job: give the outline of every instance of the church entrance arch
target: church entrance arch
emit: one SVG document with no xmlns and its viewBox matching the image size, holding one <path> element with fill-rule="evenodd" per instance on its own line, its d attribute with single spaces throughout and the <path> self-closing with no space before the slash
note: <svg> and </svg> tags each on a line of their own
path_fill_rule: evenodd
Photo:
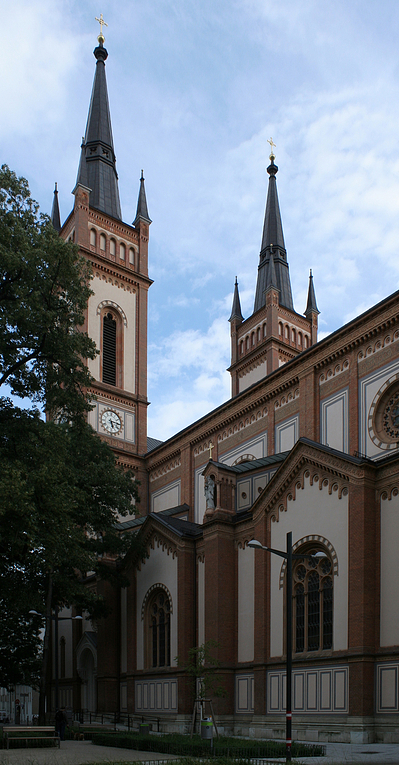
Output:
<svg viewBox="0 0 399 765">
<path fill-rule="evenodd" d="M 81 697 L 81 704 L 82 710 L 90 712 L 96 712 L 97 704 L 97 651 L 95 646 L 85 633 L 78 646 L 77 653 L 77 668 L 79 676 L 82 680 Z"/>
</svg>

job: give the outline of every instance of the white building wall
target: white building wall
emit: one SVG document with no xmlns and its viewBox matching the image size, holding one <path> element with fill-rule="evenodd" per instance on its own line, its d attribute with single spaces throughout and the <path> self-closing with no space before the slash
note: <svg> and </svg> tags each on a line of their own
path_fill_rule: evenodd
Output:
<svg viewBox="0 0 399 765">
<path fill-rule="evenodd" d="M 137 669 L 144 669 L 144 623 L 142 617 L 142 608 L 146 594 L 153 585 L 162 584 L 167 588 L 171 596 L 172 602 L 171 627 L 171 666 L 176 666 L 175 658 L 178 652 L 177 638 L 178 616 L 178 563 L 177 556 L 162 548 L 162 544 L 155 539 L 154 547 L 150 549 L 150 556 L 142 562 L 141 570 L 137 571 L 136 585 L 137 599 L 137 611 L 136 615 L 137 633 Z"/>
<path fill-rule="evenodd" d="M 278 522 L 271 523 L 271 548 L 286 550 L 286 533 L 292 530 L 293 544 L 307 536 L 313 535 L 328 540 L 335 550 L 338 560 L 338 575 L 334 577 L 333 650 L 345 650 L 348 646 L 348 496 L 338 497 L 338 492 L 329 492 L 329 486 L 321 487 L 318 482 L 310 485 L 310 478 L 304 477 L 304 489 L 296 488 L 293 492 L 293 499 L 287 501 L 287 512 L 278 513 Z M 271 554 L 271 578 L 270 582 L 271 596 L 270 631 L 272 657 L 280 657 L 283 653 L 284 605 L 284 591 L 280 584 L 280 576 L 283 560 L 276 555 Z"/>
<path fill-rule="evenodd" d="M 123 326 L 124 349 L 124 389 L 132 393 L 136 390 L 135 370 L 136 342 L 136 294 L 119 287 L 111 281 L 105 280 L 96 275 L 92 281 L 91 286 L 95 293 L 89 298 L 88 309 L 88 334 L 95 342 L 99 350 L 101 346 L 101 318 L 98 312 L 100 304 L 104 301 L 108 301 L 125 317 L 127 326 Z M 100 358 L 98 354 L 95 359 L 88 362 L 89 369 L 96 380 L 100 380 Z"/>
<path fill-rule="evenodd" d="M 254 660 L 254 590 L 255 586 L 254 569 L 254 549 L 246 547 L 245 548 L 239 547 L 238 550 L 238 662 L 249 662 Z"/>
</svg>

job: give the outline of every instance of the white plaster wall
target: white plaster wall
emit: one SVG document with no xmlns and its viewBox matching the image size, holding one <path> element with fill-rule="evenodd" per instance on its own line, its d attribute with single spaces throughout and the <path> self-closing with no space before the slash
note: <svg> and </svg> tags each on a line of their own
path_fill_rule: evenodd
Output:
<svg viewBox="0 0 399 765">
<path fill-rule="evenodd" d="M 95 342 L 98 349 L 102 346 L 100 337 L 101 327 L 100 317 L 97 313 L 97 309 L 100 303 L 105 300 L 110 300 L 122 309 L 127 319 L 127 326 L 123 326 L 124 348 L 124 390 L 134 393 L 136 388 L 135 375 L 135 364 L 136 322 L 136 294 L 126 291 L 107 281 L 95 276 L 91 283 L 91 287 L 95 294 L 89 298 L 88 309 L 88 334 Z M 100 359 L 98 355 L 93 361 L 89 361 L 89 368 L 96 380 L 100 380 Z"/>
<path fill-rule="evenodd" d="M 292 530 L 293 546 L 299 540 L 309 535 L 317 535 L 326 539 L 334 546 L 338 559 L 338 574 L 334 579 L 333 650 L 346 650 L 348 643 L 348 495 L 339 499 L 337 491 L 330 494 L 328 487 L 323 487 L 320 491 L 318 482 L 310 486 L 310 478 L 305 478 L 304 489 L 296 489 L 295 499 L 287 502 L 287 512 L 279 513 L 279 521 L 271 524 L 271 547 L 286 551 L 286 533 Z M 271 553 L 271 607 L 270 622 L 271 656 L 281 656 L 283 652 L 284 608 L 283 589 L 279 589 L 280 571 L 284 560 Z"/>
<path fill-rule="evenodd" d="M 360 443 L 359 448 L 362 453 L 370 457 L 389 451 L 389 449 L 381 449 L 374 443 L 370 437 L 368 427 L 368 419 L 371 406 L 374 398 L 383 384 L 391 377 L 399 373 L 399 361 L 396 361 L 366 376 L 359 380 L 360 418 L 360 424 L 359 439 Z M 359 376 L 362 372 L 362 362 L 359 362 Z M 395 449 L 397 444 L 392 444 L 391 449 Z"/>
<path fill-rule="evenodd" d="M 144 624 L 141 613 L 142 607 L 146 593 L 155 584 L 161 583 L 169 590 L 172 599 L 171 630 L 171 666 L 176 666 L 175 658 L 178 652 L 177 634 L 178 622 L 178 563 L 177 556 L 173 557 L 171 553 L 168 554 L 166 550 L 162 550 L 162 546 L 155 542 L 155 547 L 150 549 L 150 557 L 142 563 L 141 570 L 137 572 L 136 586 L 137 596 L 137 612 L 136 616 L 137 630 L 137 669 L 144 669 Z"/>
<path fill-rule="evenodd" d="M 223 464 L 232 465 L 236 463 L 238 459 L 247 454 L 250 455 L 254 459 L 259 459 L 267 456 L 267 431 L 264 432 L 253 438 L 242 442 L 240 445 L 231 450 L 224 453 L 220 453 L 218 458 Z"/>
<path fill-rule="evenodd" d="M 341 451 L 348 452 L 348 390 L 343 390 L 337 394 L 321 401 L 321 429 L 322 427 L 321 439 L 322 443 Z"/>
<path fill-rule="evenodd" d="M 205 480 L 202 474 L 205 468 L 205 464 L 195 470 L 195 523 L 202 524 L 204 515 L 206 510 L 206 501 L 204 491 L 204 484 Z"/>
<path fill-rule="evenodd" d="M 265 359 L 260 365 L 253 369 L 242 377 L 239 378 L 239 392 L 241 392 L 247 388 L 265 377 L 267 373 L 267 364 Z"/>
<path fill-rule="evenodd" d="M 127 588 L 121 588 L 121 624 L 120 628 L 121 632 L 121 659 L 120 657 L 121 664 L 120 669 L 121 673 L 125 673 L 127 670 Z"/>
<path fill-rule="evenodd" d="M 279 453 L 283 451 L 287 451 L 291 450 L 298 439 L 299 435 L 299 418 L 297 414 L 296 416 L 278 424 L 275 428 L 275 453 Z"/>
<path fill-rule="evenodd" d="M 156 513 L 168 509 L 179 506 L 180 504 L 180 493 L 181 481 L 179 480 L 151 494 L 151 511 Z"/>
<path fill-rule="evenodd" d="M 58 633 L 59 670 L 60 673 L 61 669 L 61 660 L 60 643 L 61 637 L 65 637 L 65 677 L 69 678 L 73 676 L 73 646 L 72 635 L 73 623 L 70 618 L 72 615 L 72 610 L 69 608 L 64 608 L 59 612 Z"/>
<path fill-rule="evenodd" d="M 205 641 L 205 561 L 198 561 L 198 645 L 202 645 Z"/>
<path fill-rule="evenodd" d="M 380 554 L 381 568 L 381 585 L 380 620 L 380 642 L 381 646 L 399 645 L 399 558 L 398 551 L 399 529 L 399 496 L 395 496 L 391 499 L 381 500 L 381 550 Z"/>
<path fill-rule="evenodd" d="M 254 657 L 254 589 L 255 585 L 254 574 L 254 549 L 246 547 L 244 548 L 238 548 L 238 662 L 246 662 L 253 661 Z"/>
</svg>

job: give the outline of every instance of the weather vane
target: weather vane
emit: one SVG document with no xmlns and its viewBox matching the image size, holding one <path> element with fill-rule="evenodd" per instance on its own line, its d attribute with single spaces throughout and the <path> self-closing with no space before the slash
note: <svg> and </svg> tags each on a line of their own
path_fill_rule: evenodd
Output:
<svg viewBox="0 0 399 765">
<path fill-rule="evenodd" d="M 270 145 L 271 147 L 271 151 L 270 160 L 273 156 L 274 159 L 275 155 L 273 149 L 273 147 L 276 147 L 276 143 L 275 145 L 272 138 L 269 139 L 267 139 L 267 141 Z"/>
<path fill-rule="evenodd" d="M 100 26 L 100 34 L 98 37 L 98 41 L 100 42 L 104 42 L 105 38 L 103 34 L 103 26 L 108 26 L 108 24 L 104 21 L 102 12 L 101 14 L 100 12 L 100 18 L 95 17 L 95 21 L 96 20 L 99 22 Z"/>
</svg>

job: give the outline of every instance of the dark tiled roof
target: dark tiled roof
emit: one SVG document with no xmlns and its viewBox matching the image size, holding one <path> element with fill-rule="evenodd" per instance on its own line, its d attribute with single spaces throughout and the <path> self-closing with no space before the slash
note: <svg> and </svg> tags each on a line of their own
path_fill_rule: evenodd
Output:
<svg viewBox="0 0 399 765">
<path fill-rule="evenodd" d="M 258 469 L 277 466 L 285 460 L 290 453 L 288 450 L 271 456 L 239 463 L 239 464 L 231 466 L 220 462 L 213 463 L 220 468 L 239 474 L 253 471 Z"/>
<path fill-rule="evenodd" d="M 141 173 L 139 194 L 136 215 L 133 225 L 137 225 L 141 219 L 151 224 L 151 220 L 149 216 L 148 211 L 146 196 L 144 181 L 143 170 Z"/>
<path fill-rule="evenodd" d="M 108 55 L 106 50 L 101 43 L 94 51 L 97 62 L 85 135 L 83 140 L 77 182 L 90 189 L 90 206 L 117 219 L 122 220 L 118 186 L 118 178 L 116 170 L 116 159 L 114 150 L 106 81 L 105 68 L 105 61 Z"/>
<path fill-rule="evenodd" d="M 159 446 L 164 442 L 161 440 L 149 437 L 147 437 L 147 453 L 151 451 Z"/>
</svg>

